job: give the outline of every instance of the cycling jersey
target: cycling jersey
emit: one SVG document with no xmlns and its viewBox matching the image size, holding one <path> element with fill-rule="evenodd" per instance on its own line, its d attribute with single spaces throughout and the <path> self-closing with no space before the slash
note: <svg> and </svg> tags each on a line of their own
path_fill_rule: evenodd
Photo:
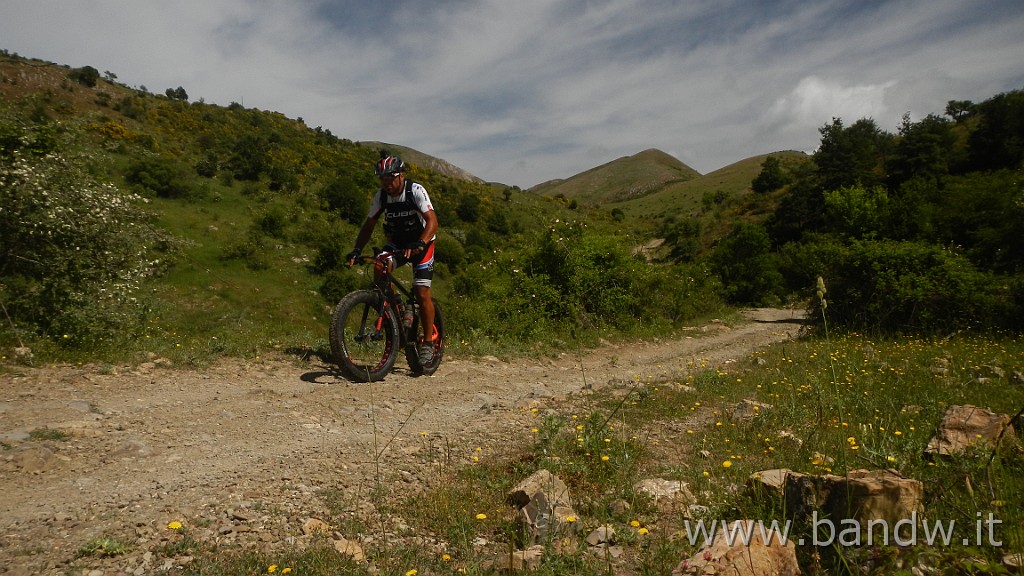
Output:
<svg viewBox="0 0 1024 576">
<path fill-rule="evenodd" d="M 420 240 L 426 224 L 423 214 L 433 210 L 429 197 L 424 187 L 407 179 L 402 195 L 393 198 L 382 189 L 374 197 L 368 216 L 372 218 L 384 217 L 384 228 L 387 238 L 400 247 L 408 245 Z M 435 237 L 430 237 L 428 243 L 433 241 Z"/>
</svg>

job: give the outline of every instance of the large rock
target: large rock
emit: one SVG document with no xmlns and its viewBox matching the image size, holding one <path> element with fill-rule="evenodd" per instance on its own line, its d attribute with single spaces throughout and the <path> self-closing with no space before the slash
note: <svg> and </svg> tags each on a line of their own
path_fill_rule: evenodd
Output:
<svg viewBox="0 0 1024 576">
<path fill-rule="evenodd" d="M 962 452 L 972 445 L 982 441 L 994 446 L 1001 438 L 1008 441 L 1015 441 L 1016 437 L 1008 415 L 994 413 L 989 410 L 970 405 L 948 407 L 936 434 L 930 441 L 925 450 L 926 455 L 950 455 Z"/>
<path fill-rule="evenodd" d="M 481 568 L 493 571 L 498 574 L 517 574 L 539 570 L 542 563 L 544 551 L 544 546 L 536 545 L 523 550 L 518 550 L 507 553 L 498 554 L 487 560 L 483 561 Z"/>
<path fill-rule="evenodd" d="M 562 480 L 548 471 L 542 469 L 520 482 L 507 496 L 507 502 L 517 508 L 517 521 L 520 537 L 525 547 L 546 543 L 559 535 L 577 532 L 579 524 L 576 520 L 576 514 L 573 508 L 568 488 Z"/>
<path fill-rule="evenodd" d="M 780 496 L 784 495 L 786 481 L 789 475 L 796 473 L 787 468 L 763 470 L 750 475 L 747 481 L 746 485 L 747 491 L 756 497 L 765 493 Z"/>
<path fill-rule="evenodd" d="M 721 574 L 732 576 L 795 576 L 801 574 L 797 560 L 795 544 L 788 540 L 784 546 L 777 536 L 773 537 L 766 543 L 754 520 L 737 521 L 746 524 L 746 533 L 752 536 L 745 540 L 738 537 L 732 539 L 732 545 L 726 536 L 725 529 L 719 528 L 710 544 L 678 565 L 672 572 L 672 576 Z M 730 524 L 728 529 L 732 530 L 734 526 Z"/>
<path fill-rule="evenodd" d="M 688 484 L 682 481 L 657 478 L 640 480 L 634 485 L 634 489 L 637 494 L 643 494 L 651 498 L 659 512 L 663 514 L 679 514 L 689 517 L 689 507 L 697 501 L 689 489 Z"/>
<path fill-rule="evenodd" d="M 818 476 L 790 472 L 785 475 L 785 492 L 788 511 L 793 518 L 808 519 L 814 516 L 818 518 L 829 518 L 836 525 L 843 520 L 854 520 L 866 529 L 870 520 L 883 520 L 892 528 L 900 521 L 923 515 L 923 484 L 917 480 L 905 478 L 889 470 L 852 470 L 845 476 L 830 475 Z"/>
</svg>

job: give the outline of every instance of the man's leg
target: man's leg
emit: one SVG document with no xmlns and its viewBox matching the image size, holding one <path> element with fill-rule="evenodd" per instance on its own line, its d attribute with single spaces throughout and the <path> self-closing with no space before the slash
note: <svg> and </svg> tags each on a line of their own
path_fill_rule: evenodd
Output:
<svg viewBox="0 0 1024 576">
<path fill-rule="evenodd" d="M 428 342 L 433 340 L 434 311 L 434 306 L 431 297 L 431 290 L 429 286 L 416 286 L 417 296 L 420 303 L 420 319 L 423 330 L 423 339 Z"/>
</svg>

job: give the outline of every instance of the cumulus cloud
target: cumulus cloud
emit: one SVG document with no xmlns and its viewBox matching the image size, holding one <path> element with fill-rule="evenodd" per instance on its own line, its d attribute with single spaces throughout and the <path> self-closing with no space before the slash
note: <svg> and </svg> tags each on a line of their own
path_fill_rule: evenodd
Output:
<svg viewBox="0 0 1024 576">
<path fill-rule="evenodd" d="M 899 83 L 894 80 L 879 84 L 846 86 L 836 80 L 814 76 L 809 76 L 800 80 L 791 92 L 777 99 L 768 113 L 770 125 L 779 132 L 789 134 L 814 134 L 817 129 L 835 118 L 844 119 L 848 124 L 861 118 L 882 119 L 888 120 L 889 110 L 886 104 L 886 92 Z"/>
</svg>

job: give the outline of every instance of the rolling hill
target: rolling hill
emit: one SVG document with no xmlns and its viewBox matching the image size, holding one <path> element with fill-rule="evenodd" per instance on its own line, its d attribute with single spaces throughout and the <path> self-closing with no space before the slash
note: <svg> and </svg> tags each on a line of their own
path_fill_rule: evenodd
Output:
<svg viewBox="0 0 1024 576">
<path fill-rule="evenodd" d="M 785 167 L 791 167 L 808 160 L 808 156 L 801 152 L 789 151 L 780 151 L 748 158 L 734 163 L 709 173 L 681 181 L 671 182 L 651 190 L 648 194 L 610 202 L 608 208 L 617 208 L 623 211 L 628 217 L 645 220 L 670 218 L 682 214 L 696 214 L 701 212 L 707 199 L 720 203 L 725 199 L 736 200 L 751 192 L 751 183 L 758 174 L 765 159 L 770 155 L 779 158 Z"/>
<path fill-rule="evenodd" d="M 699 173 L 675 158 L 657 149 L 648 149 L 631 156 L 620 158 L 563 180 L 550 181 L 528 189 L 533 193 L 549 197 L 563 197 L 587 206 L 604 205 L 646 195 L 670 185 L 701 177 Z"/>
<path fill-rule="evenodd" d="M 378 149 L 386 149 L 410 163 L 424 169 L 453 178 L 478 183 L 484 183 L 484 180 L 459 167 L 444 160 L 405 146 L 375 141 L 361 141 L 357 143 L 366 147 Z"/>
</svg>

